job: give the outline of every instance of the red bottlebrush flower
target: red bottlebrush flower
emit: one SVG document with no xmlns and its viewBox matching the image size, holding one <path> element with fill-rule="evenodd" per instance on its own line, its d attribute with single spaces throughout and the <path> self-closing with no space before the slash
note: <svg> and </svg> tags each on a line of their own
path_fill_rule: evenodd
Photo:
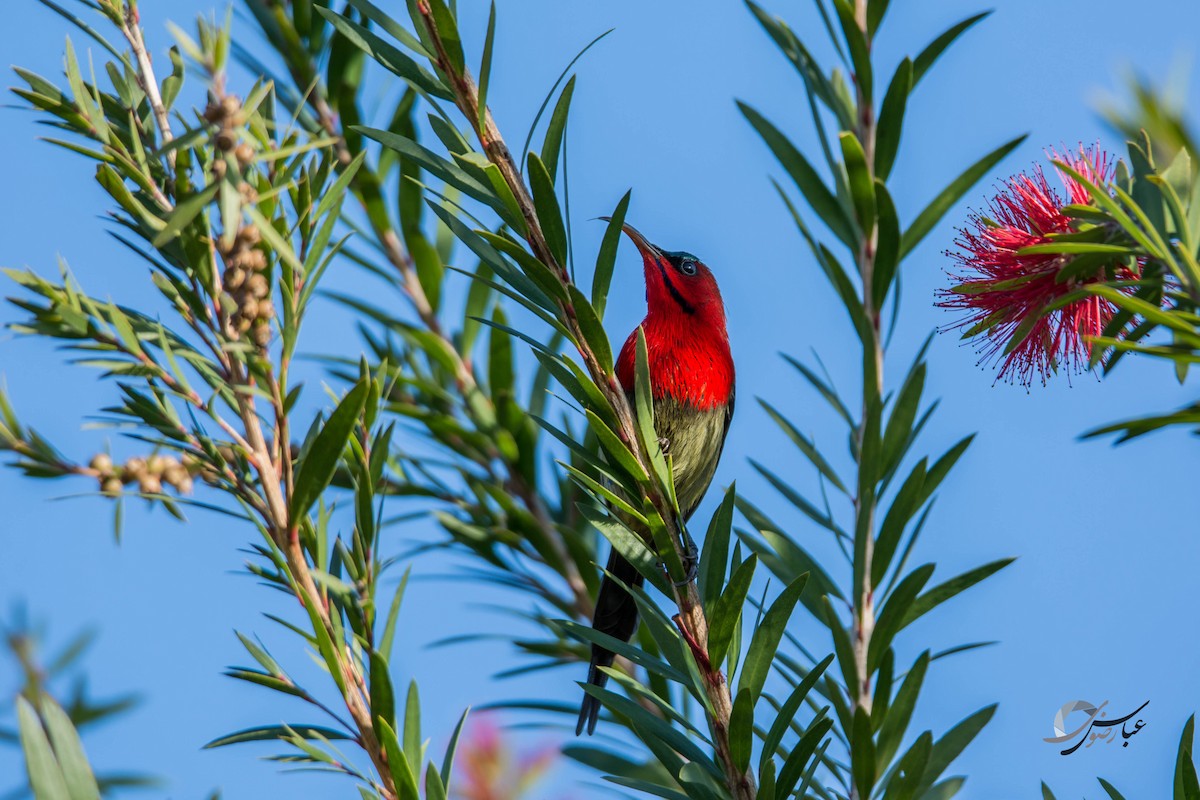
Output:
<svg viewBox="0 0 1200 800">
<path fill-rule="evenodd" d="M 1023 173 L 1008 179 L 990 204 L 986 215 L 972 212 L 955 243 L 958 250 L 945 253 L 957 262 L 959 269 L 950 273 L 960 284 L 938 292 L 940 307 L 964 311 L 965 318 L 950 328 L 967 328 L 966 337 L 984 337 L 979 345 L 980 363 L 1000 362 L 998 378 L 1030 385 L 1037 374 L 1044 381 L 1062 365 L 1075 372 L 1086 369 L 1091 352 L 1089 337 L 1099 336 L 1117 311 L 1111 302 L 1095 296 L 1074 301 L 1055 311 L 1044 312 L 1050 304 L 1084 285 L 1107 280 L 1102 268 L 1094 276 L 1058 282 L 1057 275 L 1071 257 L 1057 254 L 1020 254 L 1021 249 L 1051 242 L 1050 234 L 1070 233 L 1072 220 L 1061 210 L 1068 204 L 1091 204 L 1091 196 L 1079 181 L 1056 167 L 1068 196 L 1064 199 L 1050 186 L 1040 165 L 1030 175 Z M 1081 148 L 1076 152 L 1049 154 L 1092 183 L 1100 186 L 1112 180 L 1116 160 L 1098 147 Z M 1134 276 L 1122 266 L 1117 277 L 1128 280 Z"/>
</svg>

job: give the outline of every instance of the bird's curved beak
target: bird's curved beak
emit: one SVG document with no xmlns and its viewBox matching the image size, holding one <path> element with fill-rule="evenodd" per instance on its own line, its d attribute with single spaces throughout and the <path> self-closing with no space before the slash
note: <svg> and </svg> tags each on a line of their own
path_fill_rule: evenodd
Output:
<svg viewBox="0 0 1200 800">
<path fill-rule="evenodd" d="M 643 256 L 651 261 L 656 262 L 662 258 L 662 251 L 656 246 L 651 243 L 635 228 L 627 223 L 622 226 L 623 231 L 633 242 Z M 606 221 L 611 221 L 610 217 L 605 216 L 599 218 Z"/>
</svg>

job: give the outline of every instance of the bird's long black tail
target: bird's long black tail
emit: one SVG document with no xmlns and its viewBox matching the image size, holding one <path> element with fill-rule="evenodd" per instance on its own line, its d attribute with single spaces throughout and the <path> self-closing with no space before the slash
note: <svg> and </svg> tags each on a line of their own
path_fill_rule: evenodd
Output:
<svg viewBox="0 0 1200 800">
<path fill-rule="evenodd" d="M 639 618 L 637 605 L 632 595 L 606 575 L 602 580 L 593 619 L 593 629 L 623 641 L 629 641 L 637 627 Z M 593 643 L 587 682 L 600 688 L 606 684 L 608 677 L 600 668 L 612 666 L 615 656 L 614 652 Z M 644 580 L 636 568 L 614 549 L 609 556 L 607 571 L 625 584 L 634 587 L 640 587 Z M 585 729 L 590 736 L 595 730 L 601 703 L 590 695 L 585 695 L 577 722 L 576 735 L 581 734 Z"/>
</svg>

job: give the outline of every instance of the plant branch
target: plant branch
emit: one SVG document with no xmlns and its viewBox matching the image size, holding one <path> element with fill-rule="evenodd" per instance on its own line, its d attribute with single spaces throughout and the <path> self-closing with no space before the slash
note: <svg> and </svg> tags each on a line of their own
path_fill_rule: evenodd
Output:
<svg viewBox="0 0 1200 800">
<path fill-rule="evenodd" d="M 427 4 L 419 3 L 418 7 L 435 48 L 439 69 L 450 78 L 457 107 L 472 124 L 482 148 L 513 194 L 526 225 L 526 239 L 533 254 L 555 274 L 564 286 L 570 286 L 573 280 L 563 265 L 558 263 L 547 243 L 530 194 L 519 169 L 489 109 L 480 107 L 477 85 L 467 69 L 456 69 L 449 58 L 431 10 Z M 715 753 L 726 774 L 726 787 L 736 800 L 754 800 L 757 794 L 753 773 L 734 764 L 729 741 L 729 725 L 732 709 L 730 692 L 724 674 L 707 659 L 708 623 L 702 601 L 694 580 L 674 588 L 674 599 L 680 611 L 676 618 L 684 637 L 703 672 L 705 688 L 711 710 L 709 721 Z M 561 316 L 590 375 L 605 397 L 618 423 L 617 434 L 631 451 L 644 473 L 652 476 L 649 457 L 636 434 L 633 413 L 624 391 L 614 375 L 603 367 L 587 343 L 577 319 L 575 308 L 568 301 L 560 301 Z M 645 493 L 668 527 L 672 543 L 683 556 L 679 526 L 672 504 L 658 486 L 654 485 Z"/>
<path fill-rule="evenodd" d="M 137 62 L 139 81 L 151 107 L 161 138 L 160 149 L 172 142 L 174 138 L 171 128 L 168 112 L 163 102 L 140 24 L 138 10 L 135 2 L 129 2 L 121 19 L 121 32 L 129 43 Z M 169 150 L 167 154 L 168 163 L 174 170 L 176 157 L 174 150 Z M 164 196 L 160 202 L 167 200 Z"/>
<path fill-rule="evenodd" d="M 455 383 L 459 394 L 464 398 L 480 389 L 467 354 L 461 353 L 443 327 L 419 279 L 412 258 L 405 250 L 397 229 L 374 215 L 368 215 L 368 221 L 388 262 L 398 271 L 402 289 L 423 325 L 447 344 L 446 352 L 453 354 Z M 590 619 L 593 609 L 593 600 L 575 562 L 570 556 L 555 523 L 535 487 L 528 486 L 517 464 L 501 456 L 508 475 L 508 481 L 543 531 L 564 565 L 564 577 L 575 613 L 579 619 Z M 320 91 L 313 90 L 306 97 L 324 133 L 339 140 L 344 150 L 346 139 L 337 117 Z M 364 164 L 351 184 L 360 198 L 368 166 Z M 526 193 L 525 198 L 532 214 L 532 202 Z M 288 61 L 294 75 L 298 72 L 296 66 Z M 463 405 L 470 414 L 470 403 Z"/>
</svg>

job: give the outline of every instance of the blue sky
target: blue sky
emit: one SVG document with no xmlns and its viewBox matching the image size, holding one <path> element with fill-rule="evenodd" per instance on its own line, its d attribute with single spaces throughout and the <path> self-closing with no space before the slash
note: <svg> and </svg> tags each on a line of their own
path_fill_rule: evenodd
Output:
<svg viewBox="0 0 1200 800">
<path fill-rule="evenodd" d="M 992 638 L 1001 644 L 941 664 L 931 674 L 916 723 L 940 731 L 987 702 L 1001 702 L 995 719 L 953 770 L 971 776 L 963 797 L 994 799 L 1034 796 L 1043 778 L 1063 797 L 1099 797 L 1095 774 L 1107 777 L 1133 797 L 1166 797 L 1179 730 L 1200 704 L 1192 583 L 1200 552 L 1196 537 L 1195 440 L 1173 430 L 1121 447 L 1076 438 L 1098 424 L 1191 401 L 1197 384 L 1179 387 L 1164 365 L 1130 359 L 1104 384 L 1086 376 L 1031 390 L 997 385 L 953 336 L 940 336 L 931 349 L 927 395 L 943 399 L 920 452 L 940 452 L 968 432 L 980 436 L 943 488 L 918 554 L 944 577 L 1001 556 L 1019 556 L 1013 566 L 907 631 L 899 655 Z M 797 453 L 775 446 L 779 436 L 751 398 L 767 398 L 835 453 L 843 447 L 833 419 L 776 354 L 819 352 L 841 386 L 852 387 L 856 368 L 848 323 L 766 179 L 780 171 L 732 103 L 735 97 L 751 102 L 811 151 L 815 145 L 798 79 L 739 3 L 500 3 L 491 100 L 501 128 L 518 142 L 550 82 L 581 45 L 610 26 L 617 30 L 581 61 L 569 141 L 576 253 L 588 263 L 602 231 L 585 221 L 610 210 L 627 187 L 635 187 L 629 219 L 657 244 L 696 252 L 713 268 L 724 292 L 742 400 L 715 484 L 733 481 L 819 554 L 832 558 L 825 536 L 788 511 L 746 464 L 751 455 L 807 488 L 816 482 Z M 347 790 L 326 779 L 279 776 L 255 748 L 200 751 L 200 744 L 231 729 L 295 718 L 298 708 L 220 676 L 223 667 L 245 661 L 232 629 L 262 633 L 288 664 L 308 661 L 293 643 L 274 635 L 258 612 L 293 610 L 239 572 L 248 531 L 198 513 L 188 527 L 130 506 L 123 543 L 113 543 L 109 506 L 97 499 L 49 501 L 87 486 L 33 482 L 0 470 L 0 609 L 23 602 L 61 641 L 83 626 L 98 625 L 100 638 L 86 665 L 98 695 L 140 692 L 145 703 L 86 742 L 95 762 L 105 768 L 139 768 L 167 778 L 166 796 L 195 798 L 219 786 L 227 798 L 320 797 Z M 1200 7 L 1169 0 L 1068 2 L 1008 1 L 950 52 L 915 93 L 893 180 L 893 195 L 905 221 L 970 161 L 1023 131 L 1031 137 L 930 235 L 904 266 L 904 313 L 888 365 L 893 380 L 931 329 L 950 320 L 932 305 L 956 221 L 983 202 L 992 182 L 1039 159 L 1044 147 L 1094 141 L 1121 148 L 1093 111 L 1097 96 L 1118 86 L 1128 66 L 1159 77 L 1191 53 Z M 148 297 L 144 272 L 106 233 L 104 198 L 83 159 L 34 140 L 45 132 L 27 112 L 1 109 L 0 150 L 8 154 L 0 203 L 0 264 L 52 273 L 61 255 L 91 292 L 136 300 Z M 442 636 L 481 629 L 480 604 L 503 602 L 503 596 L 433 578 L 449 566 L 436 556 L 419 561 L 401 625 L 411 649 L 396 659 L 394 680 L 422 682 L 427 733 L 440 749 L 461 708 L 518 696 L 576 697 L 573 672 L 496 683 L 486 675 L 516 662 L 503 646 L 426 649 Z M 0 333 L 0 370 L 24 419 L 81 459 L 102 447 L 106 433 L 82 429 L 85 415 L 115 398 L 114 391 L 46 345 Z M 1131 710 L 1147 700 L 1146 728 L 1128 748 L 1098 747 L 1064 758 L 1045 742 L 1056 708 L 1077 698 Z M 67 23 L 29 1 L 9 10 L 0 35 L 1 60 L 57 76 Z M 878 48 L 887 68 L 978 6 L 958 3 L 894 3 Z M 607 322 L 612 339 L 621 340 L 643 313 L 640 269 L 631 247 L 621 250 Z M 308 351 L 354 354 L 360 347 L 345 316 L 327 310 L 308 334 Z M 166 0 L 142 7 L 151 42 L 165 45 L 167 19 L 186 22 L 209 3 Z M 820 26 L 810 4 L 769 3 L 809 40 L 821 41 Z M 480 2 L 462 0 L 465 23 L 477 50 L 487 11 Z M 333 288 L 366 291 L 370 286 L 349 263 L 328 277 Z M 1 750 L 0 778 L 18 775 L 14 752 Z M 0 692 L 17 685 L 11 665 L 0 663 Z M 584 794 L 560 773 L 557 792 L 566 798 Z M 238 23 L 243 43 L 254 49 L 249 24 Z M 413 527 L 404 537 L 429 536 L 432 529 Z"/>
</svg>

